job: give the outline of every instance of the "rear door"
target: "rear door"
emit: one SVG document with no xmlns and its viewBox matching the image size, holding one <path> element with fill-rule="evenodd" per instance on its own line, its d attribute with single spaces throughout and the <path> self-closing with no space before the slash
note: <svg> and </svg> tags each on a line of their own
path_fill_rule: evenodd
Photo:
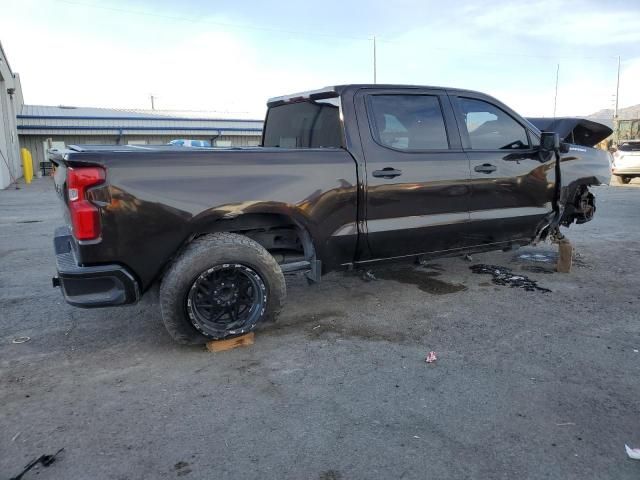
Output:
<svg viewBox="0 0 640 480">
<path fill-rule="evenodd" d="M 541 158 L 537 148 L 540 140 L 515 113 L 493 99 L 474 93 L 451 95 L 464 148 L 470 161 L 471 184 L 470 209 L 470 233 L 476 245 L 497 243 L 519 239 L 531 239 L 540 223 L 551 213 L 555 182 L 554 161 L 551 155 Z"/>
<path fill-rule="evenodd" d="M 437 89 L 368 89 L 359 91 L 355 96 L 358 126 L 366 163 L 366 222 L 368 245 L 373 258 L 389 258 L 445 250 L 464 246 L 468 243 L 463 231 L 469 219 L 469 161 L 461 147 L 460 137 L 451 106 L 445 92 Z"/>
</svg>

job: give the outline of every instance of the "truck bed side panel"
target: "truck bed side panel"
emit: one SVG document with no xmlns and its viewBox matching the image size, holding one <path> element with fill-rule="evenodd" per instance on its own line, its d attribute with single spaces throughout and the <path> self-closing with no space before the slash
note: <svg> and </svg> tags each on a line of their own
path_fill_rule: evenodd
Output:
<svg viewBox="0 0 640 480">
<path fill-rule="evenodd" d="M 221 219 L 232 219 L 244 214 L 269 213 L 287 216 L 310 231 L 318 255 L 329 269 L 339 264 L 353 261 L 358 233 L 348 226 L 356 223 L 357 197 L 357 174 L 355 160 L 343 149 L 256 149 L 250 150 L 112 153 L 83 155 L 71 153 L 67 163 L 96 163 L 106 166 L 111 202 L 101 209 L 102 237 L 100 243 L 79 246 L 79 259 L 83 264 L 118 263 L 128 266 L 140 279 L 143 289 L 147 288 L 168 261 L 191 236 L 207 231 L 208 226 Z"/>
</svg>

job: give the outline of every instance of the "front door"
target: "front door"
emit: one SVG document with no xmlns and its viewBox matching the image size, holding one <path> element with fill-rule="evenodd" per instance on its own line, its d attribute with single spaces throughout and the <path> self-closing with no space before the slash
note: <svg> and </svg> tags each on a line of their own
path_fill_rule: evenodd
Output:
<svg viewBox="0 0 640 480">
<path fill-rule="evenodd" d="M 461 147 L 460 137 L 449 99 L 443 90 L 415 88 L 415 90 L 373 89 L 362 90 L 355 96 L 359 130 L 366 162 L 366 229 L 371 258 L 377 259 L 405 256 L 452 249 L 469 245 L 465 230 L 469 220 L 469 161 Z"/>
<path fill-rule="evenodd" d="M 471 180 L 470 213 L 470 234 L 478 245 L 505 242 L 521 239 L 530 240 L 535 234 L 540 225 L 546 222 L 553 209 L 552 205 L 555 181 L 554 162 L 550 154 L 542 158 L 538 149 L 539 139 L 514 112 L 499 102 L 471 93 L 450 97 L 456 113 L 463 146 L 470 161 Z"/>
</svg>

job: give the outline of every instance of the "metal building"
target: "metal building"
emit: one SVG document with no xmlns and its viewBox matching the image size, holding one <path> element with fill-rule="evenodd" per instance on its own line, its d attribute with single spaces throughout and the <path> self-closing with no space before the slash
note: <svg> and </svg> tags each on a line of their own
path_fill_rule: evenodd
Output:
<svg viewBox="0 0 640 480">
<path fill-rule="evenodd" d="M 220 112 L 204 112 L 145 110 L 122 110 L 61 106 L 23 105 L 17 117 L 17 130 L 21 147 L 29 149 L 33 159 L 35 173 L 41 169 L 41 162 L 47 162 L 46 156 L 48 148 L 58 148 L 73 144 L 164 144 L 175 139 L 190 139 L 207 140 L 214 146 L 226 147 L 233 146 L 254 146 L 260 143 L 263 121 L 238 118 L 222 118 Z"/>
<path fill-rule="evenodd" d="M 0 45 L 0 188 L 5 188 L 23 175 L 20 157 L 16 119 L 16 115 L 22 109 L 23 100 L 19 76 L 12 71 L 1 44 Z"/>
</svg>

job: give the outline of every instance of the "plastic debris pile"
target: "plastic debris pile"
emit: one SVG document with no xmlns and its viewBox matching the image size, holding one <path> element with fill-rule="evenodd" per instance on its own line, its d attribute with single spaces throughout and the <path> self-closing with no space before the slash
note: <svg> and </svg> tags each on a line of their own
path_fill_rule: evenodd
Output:
<svg viewBox="0 0 640 480">
<path fill-rule="evenodd" d="M 516 274 L 509 268 L 495 265 L 477 264 L 469 267 L 474 273 L 483 274 L 491 274 L 493 277 L 492 282 L 497 285 L 508 286 L 514 288 L 522 288 L 528 291 L 533 291 L 550 292 L 552 290 L 538 286 L 537 282 L 524 275 Z"/>
</svg>

